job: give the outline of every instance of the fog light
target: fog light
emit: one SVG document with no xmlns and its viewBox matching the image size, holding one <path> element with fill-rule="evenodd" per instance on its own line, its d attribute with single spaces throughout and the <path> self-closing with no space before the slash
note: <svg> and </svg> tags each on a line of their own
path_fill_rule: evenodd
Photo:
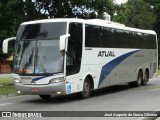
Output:
<svg viewBox="0 0 160 120">
<path fill-rule="evenodd" d="M 17 91 L 18 94 L 22 93 L 20 92 L 22 91 Z"/>
<path fill-rule="evenodd" d="M 55 93 L 58 95 L 62 93 L 60 92 Z"/>
<path fill-rule="evenodd" d="M 21 83 L 20 78 L 14 78 L 14 82 L 19 83 Z"/>
</svg>

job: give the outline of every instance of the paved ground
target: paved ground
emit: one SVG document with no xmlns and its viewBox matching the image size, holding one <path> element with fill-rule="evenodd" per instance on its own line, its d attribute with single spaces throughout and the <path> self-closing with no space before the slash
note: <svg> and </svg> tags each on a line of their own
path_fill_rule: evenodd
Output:
<svg viewBox="0 0 160 120">
<path fill-rule="evenodd" d="M 94 91 L 89 99 L 87 99 L 83 100 L 79 99 L 77 95 L 72 95 L 53 98 L 51 101 L 45 101 L 41 100 L 39 96 L 33 95 L 25 95 L 13 97 L 3 98 L 0 99 L 0 111 L 152 111 L 160 109 L 160 79 L 158 78 L 153 78 L 146 86 L 142 86 L 137 88 L 131 88 L 126 85 L 121 85 Z M 140 117 L 130 117 L 125 118 L 121 117 L 114 117 L 110 118 L 106 117 L 95 118 L 85 117 L 86 118 L 79 117 L 81 118 L 75 117 L 62 117 L 64 118 L 58 117 L 49 117 L 46 119 L 53 120 L 79 120 L 83 119 L 88 120 L 120 120 L 144 120 Z M 33 120 L 41 120 L 40 118 L 36 118 Z M 31 120 L 34 118 L 29 118 L 27 119 Z M 42 120 L 44 120 L 47 118 L 42 118 Z M 16 117 L 15 120 L 19 120 Z"/>
<path fill-rule="evenodd" d="M 0 77 L 12 76 L 13 73 L 2 73 L 1 72 Z"/>
</svg>

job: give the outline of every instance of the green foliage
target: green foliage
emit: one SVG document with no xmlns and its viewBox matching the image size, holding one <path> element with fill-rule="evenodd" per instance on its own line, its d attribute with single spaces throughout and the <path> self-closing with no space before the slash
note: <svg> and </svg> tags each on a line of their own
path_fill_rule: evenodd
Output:
<svg viewBox="0 0 160 120">
<path fill-rule="evenodd" d="M 1 0 L 0 3 L 0 27 L 1 25 L 0 32 L 0 46 L 2 46 L 2 41 L 5 39 L 16 35 L 16 32 L 20 23 L 22 22 L 22 17 L 20 17 L 20 10 L 19 10 L 21 2 L 19 1 L 21 0 Z M 9 52 L 10 54 L 6 54 L 8 55 L 2 53 L 2 51 L 0 51 L 0 59 L 2 59 L 2 60 L 7 57 L 13 52 L 13 46 L 9 46 Z"/>
<path fill-rule="evenodd" d="M 15 88 L 14 90 L 13 79 L 12 77 L 0 77 L 0 96 L 6 96 L 11 95 L 16 93 Z"/>
<path fill-rule="evenodd" d="M 5 84 L 10 85 L 8 84 L 13 85 L 13 78 L 11 77 L 0 77 L 0 84 Z"/>
<path fill-rule="evenodd" d="M 159 77 L 160 73 L 160 69 L 157 70 L 157 74 Z"/>
<path fill-rule="evenodd" d="M 71 18 L 75 17 L 80 18 L 86 18 L 84 19 L 91 18 L 102 18 L 103 16 L 103 12 L 108 12 L 111 16 L 113 13 L 113 0 L 1 0 L 0 3 L 0 27 L 1 25 L 0 32 L 0 46 L 2 46 L 2 41 L 7 38 L 14 36 L 16 36 L 16 33 L 20 24 L 21 23 L 25 21 L 26 21 L 49 18 Z M 8 55 L 2 53 L 2 50 L 0 50 L 0 60 L 4 60 L 6 58 L 13 52 L 14 44 L 9 45 L 9 54 L 6 54 Z"/>
<path fill-rule="evenodd" d="M 122 6 L 117 6 L 116 8 L 117 15 L 114 15 L 113 20 L 119 22 L 120 22 L 128 26 L 137 28 L 146 29 L 153 29 L 154 27 L 154 25 L 156 17 L 150 4 L 145 2 L 142 0 L 127 0 L 129 1 L 125 4 L 120 5 Z"/>
<path fill-rule="evenodd" d="M 159 54 L 158 52 L 159 56 L 159 62 L 160 60 L 160 0 L 143 0 L 146 2 L 150 4 L 151 4 L 152 7 L 154 11 L 154 13 L 156 16 L 156 20 L 154 25 L 154 29 L 156 32 L 158 36 L 158 48 L 159 46 L 158 50 Z"/>
<path fill-rule="evenodd" d="M 35 0 L 35 3 L 34 1 L 37 10 L 40 14 L 40 12 L 45 16 L 47 13 L 49 18 L 64 18 L 68 17 L 71 18 L 75 17 L 80 18 L 102 18 L 103 11 L 111 14 L 112 16 L 113 10 L 113 0 Z"/>
</svg>

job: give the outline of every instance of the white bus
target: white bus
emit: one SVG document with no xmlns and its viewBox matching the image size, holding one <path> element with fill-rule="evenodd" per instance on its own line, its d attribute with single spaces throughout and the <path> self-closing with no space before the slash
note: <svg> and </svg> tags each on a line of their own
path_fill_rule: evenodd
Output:
<svg viewBox="0 0 160 120">
<path fill-rule="evenodd" d="M 53 96 L 77 93 L 83 98 L 89 98 L 91 90 L 99 89 L 105 87 L 111 86 L 123 83 L 127 83 L 130 85 L 137 86 L 146 85 L 149 79 L 156 73 L 158 57 L 157 37 L 155 32 L 150 30 L 144 30 L 127 27 L 124 25 L 108 21 L 96 19 L 87 20 L 72 18 L 74 19 L 50 19 L 25 22 L 21 24 L 17 33 L 17 36 L 4 40 L 3 45 L 4 54 L 8 52 L 8 41 L 15 40 L 14 63 L 14 81 L 15 87 L 18 93 L 26 94 L 37 95 L 44 99 L 48 99 Z"/>
</svg>

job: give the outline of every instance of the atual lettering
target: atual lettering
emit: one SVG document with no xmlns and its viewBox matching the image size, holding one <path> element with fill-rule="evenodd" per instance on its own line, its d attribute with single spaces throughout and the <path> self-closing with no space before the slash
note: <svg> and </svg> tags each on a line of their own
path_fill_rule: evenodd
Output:
<svg viewBox="0 0 160 120">
<path fill-rule="evenodd" d="M 99 51 L 98 56 L 99 57 L 115 57 L 114 51 Z"/>
</svg>

